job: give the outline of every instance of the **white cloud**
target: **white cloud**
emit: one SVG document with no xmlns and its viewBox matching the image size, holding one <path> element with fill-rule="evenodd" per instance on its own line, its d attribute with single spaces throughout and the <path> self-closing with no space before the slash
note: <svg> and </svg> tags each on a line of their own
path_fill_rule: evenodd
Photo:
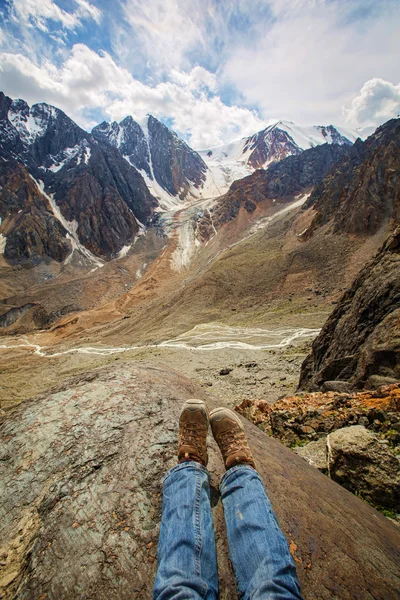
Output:
<svg viewBox="0 0 400 600">
<path fill-rule="evenodd" d="M 70 13 L 62 9 L 52 0 L 13 0 L 11 10 L 11 14 L 14 21 L 23 26 L 35 26 L 43 32 L 48 32 L 47 21 L 52 20 L 60 23 L 63 28 L 70 29 L 74 29 L 80 25 L 82 20 L 90 18 L 99 23 L 101 16 L 101 11 L 86 0 L 74 0 L 78 7 L 74 12 Z"/>
<path fill-rule="evenodd" d="M 209 97 L 204 90 L 215 86 L 215 77 L 204 69 L 196 67 L 188 73 L 175 71 L 172 81 L 159 83 L 154 86 L 145 85 L 136 79 L 125 69 L 118 66 L 107 52 L 99 55 L 83 44 L 76 44 L 60 69 L 47 60 L 39 67 L 28 58 L 20 54 L 0 53 L 0 73 L 4 91 L 14 97 L 21 97 L 30 102 L 46 101 L 61 108 L 83 126 L 93 126 L 83 116 L 86 109 L 99 108 L 112 119 L 120 120 L 129 114 L 140 120 L 148 112 L 159 118 L 171 118 L 175 130 L 187 136 L 191 145 L 196 148 L 210 147 L 228 141 L 232 138 L 251 134 L 265 125 L 250 109 L 225 105 L 218 96 Z"/>
<path fill-rule="evenodd" d="M 207 90 L 214 93 L 217 89 L 217 79 L 215 74 L 208 71 L 204 68 L 200 66 L 194 66 L 190 72 L 185 72 L 174 69 L 170 72 L 170 78 L 179 85 L 194 91 Z"/>
<path fill-rule="evenodd" d="M 376 126 L 392 118 L 399 116 L 400 112 L 400 83 L 397 85 L 379 78 L 373 78 L 365 83 L 356 97 L 352 100 L 350 108 L 344 108 L 344 113 L 347 121 L 361 127 Z"/>
<path fill-rule="evenodd" d="M 400 4 L 388 1 L 376 4 L 363 0 L 346 3 L 333 0 L 329 2 L 320 1 L 310 2 L 305 1 L 274 0 L 273 5 L 275 19 L 267 25 L 263 22 L 252 42 L 246 41 L 233 48 L 229 59 L 221 68 L 221 77 L 242 92 L 247 103 L 258 106 L 263 117 L 288 118 L 298 122 L 313 123 L 343 122 L 342 105 L 348 105 L 365 81 L 377 76 L 390 80 L 398 80 L 398 58 L 400 54 Z"/>
</svg>

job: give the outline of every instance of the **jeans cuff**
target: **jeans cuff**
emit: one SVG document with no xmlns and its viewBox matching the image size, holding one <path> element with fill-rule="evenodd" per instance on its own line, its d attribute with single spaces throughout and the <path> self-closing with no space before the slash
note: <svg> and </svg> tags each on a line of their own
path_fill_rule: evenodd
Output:
<svg viewBox="0 0 400 600">
<path fill-rule="evenodd" d="M 237 465 L 232 467 L 225 472 L 220 481 L 219 487 L 221 491 L 226 484 L 227 486 L 227 481 L 231 475 L 232 475 L 237 471 L 249 471 L 253 474 L 254 474 L 261 480 L 260 476 L 256 470 L 252 467 L 249 465 L 240 464 L 242 465 Z"/>
<path fill-rule="evenodd" d="M 163 485 L 170 476 L 176 472 L 182 469 L 186 469 L 199 470 L 205 473 L 209 478 L 210 476 L 208 470 L 201 463 L 194 461 L 185 461 L 176 465 L 167 472 L 162 480 Z"/>
</svg>

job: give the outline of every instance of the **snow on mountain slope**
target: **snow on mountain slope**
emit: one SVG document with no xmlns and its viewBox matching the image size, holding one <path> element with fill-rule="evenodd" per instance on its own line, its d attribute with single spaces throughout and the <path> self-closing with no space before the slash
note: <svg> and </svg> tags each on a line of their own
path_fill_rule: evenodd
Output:
<svg viewBox="0 0 400 600">
<path fill-rule="evenodd" d="M 351 144 L 360 136 L 357 131 L 340 127 L 328 126 L 301 126 L 289 121 L 278 121 L 278 122 L 251 136 L 244 138 L 210 149 L 199 151 L 200 155 L 208 166 L 221 193 L 225 193 L 233 181 L 244 177 L 252 173 L 255 169 L 268 167 L 271 163 L 280 161 L 288 156 L 299 154 L 304 150 L 324 143 L 345 144 Z"/>
<path fill-rule="evenodd" d="M 45 103 L 35 104 L 30 109 L 25 101 L 18 99 L 13 101 L 8 112 L 8 119 L 18 132 L 22 140 L 28 143 L 32 143 L 36 138 L 42 136 L 46 131 L 51 120 L 58 115 L 58 109 Z"/>
<path fill-rule="evenodd" d="M 118 123 L 114 122 L 110 123 L 104 122 L 94 128 L 91 133 L 98 140 L 109 144 L 117 148 L 126 160 L 139 171 L 144 178 L 150 191 L 158 200 L 163 210 L 170 210 L 175 204 L 178 208 L 184 201 L 196 199 L 201 195 L 204 187 L 209 188 L 213 182 L 207 180 L 207 167 L 202 158 L 172 131 L 152 115 L 148 115 L 138 124 L 130 115 Z M 218 189 L 213 189 L 214 195 L 218 195 Z"/>
</svg>

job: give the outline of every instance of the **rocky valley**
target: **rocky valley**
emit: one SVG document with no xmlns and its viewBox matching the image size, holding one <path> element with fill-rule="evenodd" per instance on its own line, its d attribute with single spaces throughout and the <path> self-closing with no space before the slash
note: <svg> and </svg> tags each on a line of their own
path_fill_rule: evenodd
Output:
<svg viewBox="0 0 400 600">
<path fill-rule="evenodd" d="M 251 136 L 220 147 L 197 151 L 152 115 L 137 123 L 131 116 L 84 131 L 58 108 L 43 103 L 32 105 L 0 95 L 0 329 L 2 520 L 0 555 L 0 588 L 4 598 L 149 598 L 156 566 L 162 475 L 174 462 L 178 413 L 182 402 L 191 396 L 206 399 L 210 408 L 219 405 L 234 407 L 240 413 L 298 569 L 306 599 L 398 598 L 400 391 L 400 119 L 391 119 L 363 141 L 352 131 L 331 125 L 303 127 L 282 120 Z M 223 466 L 211 444 L 211 470 L 222 598 L 236 598 L 216 482 Z"/>
</svg>

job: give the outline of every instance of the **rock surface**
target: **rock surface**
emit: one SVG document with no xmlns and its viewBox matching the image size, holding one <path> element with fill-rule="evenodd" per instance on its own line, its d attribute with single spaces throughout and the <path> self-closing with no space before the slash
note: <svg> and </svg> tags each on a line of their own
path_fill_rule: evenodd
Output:
<svg viewBox="0 0 400 600">
<path fill-rule="evenodd" d="M 362 497 L 379 506 L 400 510 L 400 463 L 397 457 L 371 432 L 361 425 L 355 425 L 335 431 L 327 437 L 328 457 L 328 465 L 331 478 L 339 483 L 350 491 L 359 493 Z"/>
<path fill-rule="evenodd" d="M 38 599 L 80 598 L 95 599 L 150 598 L 155 573 L 161 504 L 161 477 L 175 462 L 177 421 L 181 403 L 189 397 L 203 396 L 203 392 L 178 374 L 155 365 L 119 363 L 119 366 L 90 372 L 45 396 L 26 402 L 1 419 L 1 521 L 0 582 L 3 598 Z M 296 563 L 305 599 L 385 600 L 399 597 L 398 551 L 400 536 L 398 528 L 370 507 L 324 476 L 278 442 L 247 422 L 245 428 L 259 468 Z M 228 557 L 221 506 L 215 486 L 224 468 L 213 441 L 210 445 L 210 463 L 219 565 L 221 599 L 234 599 L 236 594 Z M 209 399 L 209 408 L 216 404 Z"/>
<path fill-rule="evenodd" d="M 400 379 L 400 226 L 387 240 L 375 258 L 363 268 L 348 291 L 343 296 L 313 343 L 311 352 L 302 365 L 299 384 L 299 390 L 316 390 L 321 388 L 326 381 L 338 380 L 349 382 L 353 387 L 371 388 L 379 377 L 388 377 L 395 381 Z"/>
</svg>

